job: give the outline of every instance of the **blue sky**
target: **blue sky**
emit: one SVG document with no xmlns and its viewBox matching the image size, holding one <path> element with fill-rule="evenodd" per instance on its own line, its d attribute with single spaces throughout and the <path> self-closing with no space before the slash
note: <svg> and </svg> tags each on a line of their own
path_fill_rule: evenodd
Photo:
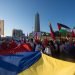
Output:
<svg viewBox="0 0 75 75">
<path fill-rule="evenodd" d="M 0 19 L 3 19 L 5 22 L 5 27 L 4 25 L 5 32 L 4 30 L 6 36 L 7 35 L 12 35 L 12 29 L 22 29 L 25 34 L 30 33 L 33 29 L 35 22 L 35 14 L 38 12 L 40 16 L 40 21 L 41 31 L 45 31 L 48 32 L 50 31 L 49 28 L 48 24 L 50 21 L 54 30 L 58 30 L 57 25 L 58 21 L 60 23 L 62 23 L 72 28 L 75 26 L 75 0 L 0 0 Z"/>
</svg>

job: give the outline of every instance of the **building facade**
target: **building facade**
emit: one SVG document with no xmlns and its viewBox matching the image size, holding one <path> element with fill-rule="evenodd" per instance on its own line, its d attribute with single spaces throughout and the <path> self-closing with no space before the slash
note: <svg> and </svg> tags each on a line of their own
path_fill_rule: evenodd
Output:
<svg viewBox="0 0 75 75">
<path fill-rule="evenodd" d="M 13 29 L 12 33 L 12 37 L 15 38 L 19 39 L 24 38 L 25 38 L 25 35 L 22 30 L 18 29 Z"/>
<path fill-rule="evenodd" d="M 0 35 L 4 35 L 4 20 L 0 20 Z"/>
</svg>

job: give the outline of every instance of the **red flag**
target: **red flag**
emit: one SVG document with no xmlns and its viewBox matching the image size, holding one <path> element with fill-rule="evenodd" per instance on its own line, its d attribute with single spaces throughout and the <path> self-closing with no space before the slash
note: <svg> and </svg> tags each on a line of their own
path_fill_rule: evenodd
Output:
<svg viewBox="0 0 75 75">
<path fill-rule="evenodd" d="M 35 36 L 36 41 L 38 39 L 37 36 L 38 38 L 37 33 L 36 31 Z"/>
<path fill-rule="evenodd" d="M 72 37 L 75 37 L 75 34 L 73 30 L 72 31 Z"/>
<path fill-rule="evenodd" d="M 55 35 L 51 25 L 50 23 L 50 30 L 52 39 L 55 40 Z"/>
<path fill-rule="evenodd" d="M 29 43 L 25 43 L 25 44 L 18 45 L 16 48 L 10 49 L 4 50 L 6 49 L 4 49 L 0 51 L 0 55 L 6 54 L 4 55 L 10 54 L 14 54 L 20 52 L 27 52 L 32 51 L 32 48 L 30 44 Z"/>
<path fill-rule="evenodd" d="M 58 28 L 60 31 L 61 27 L 58 23 Z"/>
<path fill-rule="evenodd" d="M 7 48 L 11 49 L 15 49 L 13 48 L 17 47 L 17 43 L 16 42 L 12 40 L 13 41 L 9 42 L 9 47 Z"/>
</svg>

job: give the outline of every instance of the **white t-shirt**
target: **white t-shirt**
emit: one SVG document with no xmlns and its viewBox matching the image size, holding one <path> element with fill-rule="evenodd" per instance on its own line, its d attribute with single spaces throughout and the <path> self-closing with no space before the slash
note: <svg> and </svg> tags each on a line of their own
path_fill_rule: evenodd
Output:
<svg viewBox="0 0 75 75">
<path fill-rule="evenodd" d="M 48 47 L 46 47 L 44 51 L 44 53 L 49 54 L 47 55 L 51 55 L 51 49 Z"/>
</svg>

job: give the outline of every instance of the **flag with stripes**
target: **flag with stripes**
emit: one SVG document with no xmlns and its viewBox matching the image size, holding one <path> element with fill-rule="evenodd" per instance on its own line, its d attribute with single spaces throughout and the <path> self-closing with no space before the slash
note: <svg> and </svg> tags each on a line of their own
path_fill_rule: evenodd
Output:
<svg viewBox="0 0 75 75">
<path fill-rule="evenodd" d="M 50 56 L 48 56 L 44 54 L 39 51 L 34 51 L 36 52 L 20 52 L 12 54 L 8 53 L 10 54 L 4 54 L 0 55 L 0 75 L 74 75 L 75 73 L 75 63 L 68 62 L 58 59 L 54 58 Z"/>
<path fill-rule="evenodd" d="M 71 28 L 66 25 L 59 23 L 57 23 L 59 31 L 62 27 L 64 28 L 69 29 Z"/>
</svg>

